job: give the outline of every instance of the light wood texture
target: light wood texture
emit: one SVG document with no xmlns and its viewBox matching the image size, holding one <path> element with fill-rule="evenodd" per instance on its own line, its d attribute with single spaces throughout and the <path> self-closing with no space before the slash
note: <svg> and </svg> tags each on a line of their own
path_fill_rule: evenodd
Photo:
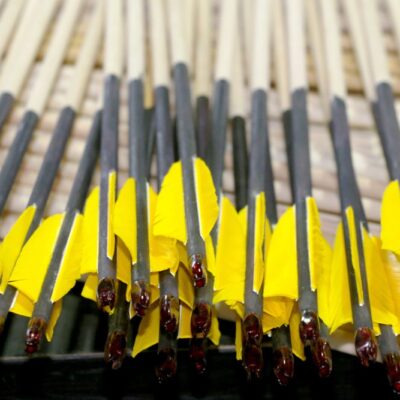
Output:
<svg viewBox="0 0 400 400">
<path fill-rule="evenodd" d="M 144 4 L 143 0 L 127 0 L 127 16 L 128 14 L 127 23 L 128 37 L 127 41 L 128 47 L 127 55 L 128 59 L 128 76 L 129 80 L 140 79 L 144 79 L 145 63 L 145 51 L 144 46 L 145 42 L 144 25 Z"/>
<path fill-rule="evenodd" d="M 104 69 L 106 75 L 114 75 L 118 77 L 122 76 L 124 64 L 124 58 L 123 54 L 124 44 L 124 21 L 123 0 L 106 0 L 106 19 L 105 42 Z M 137 0 L 132 0 L 133 2 Z"/>
<path fill-rule="evenodd" d="M 172 50 L 172 61 L 171 59 L 173 65 L 180 63 L 188 64 L 188 60 L 187 47 L 184 36 L 185 31 L 185 27 L 184 18 L 185 14 L 182 8 L 182 3 L 178 0 L 168 0 L 168 20 L 169 24 L 168 28 L 169 32 L 170 45 Z"/>
<path fill-rule="evenodd" d="M 273 54 L 275 70 L 275 76 L 276 84 L 279 95 L 279 102 L 282 113 L 290 108 L 290 104 L 288 78 L 288 65 L 287 42 L 287 34 L 286 21 L 283 12 L 283 5 L 281 0 L 273 0 L 272 10 L 273 14 L 273 31 L 272 35 L 273 39 Z"/>
<path fill-rule="evenodd" d="M 9 92 L 18 95 L 26 78 L 41 43 L 53 16 L 59 2 L 58 0 L 36 0 L 35 7 L 35 12 L 31 15 L 32 19 L 28 21 L 23 34 L 18 42 L 19 48 L 16 47 L 11 57 L 6 58 L 0 79 L 0 90 Z"/>
<path fill-rule="evenodd" d="M 203 0 L 197 3 L 198 21 L 196 28 L 195 64 L 195 96 L 210 96 L 211 76 L 212 78 L 211 68 L 213 64 L 212 43 L 212 15 L 211 0 Z"/>
<path fill-rule="evenodd" d="M 306 20 L 308 39 L 310 44 L 313 61 L 318 89 L 319 94 L 320 93 L 323 110 L 326 118 L 330 118 L 330 113 L 328 89 L 330 86 L 327 79 L 327 72 L 325 64 L 327 54 L 330 50 L 326 50 L 322 35 L 323 31 L 322 26 L 322 15 L 320 7 L 319 0 L 305 0 L 306 8 Z"/>
<path fill-rule="evenodd" d="M 104 20 L 104 1 L 100 0 L 96 5 L 93 16 L 87 31 L 79 54 L 69 88 L 66 94 L 65 106 L 69 106 L 75 110 L 79 111 L 89 81 L 90 75 L 93 69 L 96 59 L 97 54 L 100 49 L 101 40 L 103 36 Z"/>
<path fill-rule="evenodd" d="M 197 22 L 196 21 L 196 15 L 199 1 L 193 0 L 182 0 L 182 5 L 184 8 L 185 32 L 185 39 L 187 50 L 186 50 L 188 57 L 188 65 L 190 70 L 193 70 L 194 64 L 193 59 L 194 61 L 194 51 L 197 44 L 197 38 L 195 44 L 194 39 L 194 35 L 196 27 Z"/>
<path fill-rule="evenodd" d="M 7 48 L 14 29 L 19 18 L 22 12 L 24 5 L 24 0 L 11 0 L 6 3 L 2 12 L 0 16 L 0 60 L 3 56 Z"/>
<path fill-rule="evenodd" d="M 270 8 L 270 0 L 255 0 L 254 9 L 254 16 L 253 39 L 254 46 L 252 56 L 252 71 L 250 79 L 250 86 L 252 91 L 260 89 L 266 91 L 268 91 L 270 84 L 270 23 L 271 19 Z"/>
<path fill-rule="evenodd" d="M 288 35 L 287 34 L 288 49 L 289 71 L 289 87 L 291 92 L 297 89 L 307 87 L 306 68 L 306 54 L 305 31 L 305 20 L 304 15 L 305 13 L 304 0 L 285 0 L 286 7 L 287 25 L 286 23 Z"/>
<path fill-rule="evenodd" d="M 166 11 L 164 7 L 165 2 L 162 0 L 151 0 L 147 3 L 150 5 L 150 27 L 152 63 L 153 79 L 154 87 L 164 86 L 169 87 L 170 85 L 170 72 L 167 45 Z"/>
<path fill-rule="evenodd" d="M 33 111 L 38 115 L 42 114 L 60 67 L 63 61 L 64 54 L 72 34 L 79 13 L 82 9 L 83 4 L 81 0 L 70 0 L 65 3 L 58 23 L 57 24 L 44 61 L 27 105 L 27 109 Z"/>
<path fill-rule="evenodd" d="M 224 80 L 231 81 L 234 50 L 235 43 L 232 39 L 235 35 L 237 24 L 237 20 L 238 4 L 237 0 L 221 0 L 221 7 L 222 7 L 219 24 L 219 30 L 218 35 L 215 74 L 215 81 Z"/>
<path fill-rule="evenodd" d="M 246 87 L 245 89 L 244 74 L 244 65 L 243 48 L 240 43 L 239 31 L 236 37 L 237 42 L 239 45 L 235 46 L 234 52 L 233 73 L 233 77 L 231 85 L 231 94 L 229 99 L 230 103 L 229 111 L 231 117 L 246 117 L 246 102 L 248 101 Z"/>
<path fill-rule="evenodd" d="M 364 36 L 366 40 L 369 64 L 371 67 L 372 78 L 375 84 L 382 82 L 391 83 L 386 57 L 383 44 L 382 36 L 377 13 L 377 4 L 375 0 L 364 0 L 362 1 L 358 0 L 358 6 L 359 12 L 362 22 Z"/>
<path fill-rule="evenodd" d="M 358 65 L 361 75 L 363 84 L 363 88 L 366 95 L 370 100 L 374 99 L 373 81 L 372 72 L 369 63 L 369 58 L 367 48 L 366 39 L 364 35 L 362 23 L 359 17 L 359 10 L 357 0 L 342 0 L 342 5 L 344 8 L 353 42 L 357 59 Z"/>
</svg>

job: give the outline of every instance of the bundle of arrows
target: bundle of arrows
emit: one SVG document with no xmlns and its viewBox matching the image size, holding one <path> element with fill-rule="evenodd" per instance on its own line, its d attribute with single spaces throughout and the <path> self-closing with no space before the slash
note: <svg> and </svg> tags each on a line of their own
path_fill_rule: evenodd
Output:
<svg viewBox="0 0 400 400">
<path fill-rule="evenodd" d="M 155 354 L 155 379 L 161 385 L 177 381 L 178 351 L 185 353 L 194 376 L 200 379 L 210 373 L 209 349 L 227 348 L 226 338 L 231 339 L 232 365 L 236 358 L 248 383 L 264 380 L 268 363 L 279 386 L 291 385 L 301 360 L 313 365 L 314 376 L 327 381 L 334 370 L 336 350 L 352 353 L 364 368 L 382 362 L 392 390 L 400 395 L 400 224 L 400 126 L 395 104 L 399 86 L 400 0 L 4 0 L 0 2 L 0 210 L 2 214 L 0 254 L 0 356 L 40 357 L 40 353 L 68 353 L 78 318 L 81 325 L 74 350 L 92 353 L 100 321 L 106 321 L 106 334 L 101 336 L 105 363 L 114 370 L 120 368 L 127 356 L 135 358 L 144 351 Z M 272 357 L 265 357 L 267 347 L 272 347 Z"/>
</svg>

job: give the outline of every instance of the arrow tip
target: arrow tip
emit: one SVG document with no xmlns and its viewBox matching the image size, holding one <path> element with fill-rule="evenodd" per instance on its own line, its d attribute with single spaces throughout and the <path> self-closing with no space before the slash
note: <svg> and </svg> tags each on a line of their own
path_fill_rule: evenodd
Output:
<svg viewBox="0 0 400 400">
<path fill-rule="evenodd" d="M 318 373 L 321 378 L 325 378 L 329 377 L 332 371 L 332 355 L 330 346 L 327 340 L 326 340 L 321 337 L 319 337 L 315 343 L 311 346 L 311 350 L 313 361 L 318 370 Z"/>
<path fill-rule="evenodd" d="M 170 381 L 175 377 L 177 368 L 176 352 L 171 348 L 167 348 L 160 350 L 157 354 L 156 375 L 157 379 L 160 384 L 165 384 Z"/>
<path fill-rule="evenodd" d="M 106 277 L 106 278 L 101 279 L 98 285 L 97 294 L 97 300 L 99 309 L 103 311 L 108 312 L 114 309 L 116 297 L 115 286 L 114 280 L 110 278 Z"/>
<path fill-rule="evenodd" d="M 299 327 L 300 338 L 304 345 L 310 345 L 315 344 L 320 335 L 319 328 L 319 320 L 317 315 L 314 311 L 304 310 L 301 315 L 301 319 Z"/>
<path fill-rule="evenodd" d="M 111 363 L 114 370 L 120 368 L 125 357 L 126 343 L 126 334 L 121 331 L 112 331 L 108 336 L 104 352 L 104 358 L 106 363 Z"/>
<path fill-rule="evenodd" d="M 294 359 L 293 354 L 290 348 L 286 347 L 280 347 L 274 351 L 273 356 L 273 369 L 275 376 L 277 380 L 280 385 L 285 386 L 289 384 L 293 378 L 294 374 Z"/>
<path fill-rule="evenodd" d="M 371 362 L 375 362 L 377 357 L 377 343 L 375 335 L 373 331 L 369 328 L 365 327 L 357 328 L 355 339 L 355 345 L 356 353 L 360 361 L 363 366 L 368 367 Z"/>
<path fill-rule="evenodd" d="M 144 280 L 134 281 L 134 283 L 132 286 L 132 297 L 131 295 L 133 307 L 136 313 L 140 317 L 144 317 L 148 308 L 150 304 L 150 289 L 148 285 Z"/>
<path fill-rule="evenodd" d="M 178 330 L 179 312 L 179 300 L 175 297 L 170 295 L 166 295 L 162 297 L 160 307 L 160 323 L 163 330 L 167 333 L 174 333 Z"/>
<path fill-rule="evenodd" d="M 243 332 L 243 346 L 242 355 L 243 365 L 249 381 L 261 378 L 263 369 L 263 360 L 262 347 L 261 349 L 263 335 L 262 324 L 260 318 L 256 314 L 252 313 L 246 316 L 243 322 L 242 328 Z"/>
<path fill-rule="evenodd" d="M 396 394 L 400 394 L 400 355 L 397 353 L 388 353 L 383 358 L 383 362 L 386 368 L 388 378 L 393 390 Z"/>
<path fill-rule="evenodd" d="M 206 285 L 207 277 L 206 270 L 205 266 L 203 262 L 203 258 L 200 254 L 196 254 L 191 256 L 191 269 L 193 277 L 194 285 L 197 288 L 201 288 L 205 286 Z"/>
<path fill-rule="evenodd" d="M 191 330 L 193 337 L 202 338 L 202 339 L 206 338 L 210 330 L 212 317 L 211 312 L 211 307 L 208 303 L 200 302 L 195 305 L 192 313 L 191 322 Z"/>
<path fill-rule="evenodd" d="M 38 351 L 43 334 L 47 325 L 45 319 L 34 317 L 30 319 L 26 335 L 25 346 L 25 352 L 28 354 L 32 354 Z"/>
<path fill-rule="evenodd" d="M 194 371 L 197 375 L 202 375 L 206 374 L 207 370 L 206 350 L 204 344 L 204 339 L 200 338 L 193 338 L 190 343 L 189 353 L 189 357 L 193 367 Z"/>
</svg>

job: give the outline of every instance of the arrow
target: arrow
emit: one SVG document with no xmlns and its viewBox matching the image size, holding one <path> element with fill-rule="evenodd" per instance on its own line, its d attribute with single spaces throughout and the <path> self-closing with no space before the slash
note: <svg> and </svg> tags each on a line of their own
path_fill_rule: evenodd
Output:
<svg viewBox="0 0 400 400">
<path fill-rule="evenodd" d="M 95 271 L 90 271 L 98 275 L 97 299 L 98 307 L 102 310 L 110 313 L 114 307 L 116 295 L 115 268 L 115 238 L 112 226 L 112 218 L 117 192 L 118 146 L 119 98 L 119 87 L 123 66 L 123 57 L 122 53 L 123 39 L 123 5 L 122 0 L 107 0 L 106 5 L 105 61 L 104 66 L 104 94 L 102 119 L 100 156 L 101 172 L 99 206 L 98 251 L 98 259 Z"/>
<path fill-rule="evenodd" d="M 399 130 L 390 80 L 378 18 L 376 4 L 372 2 L 368 3 L 366 9 L 362 11 L 362 18 L 357 18 L 359 12 L 355 13 L 359 3 L 351 1 L 346 7 L 346 11 L 350 24 L 350 29 L 355 45 L 356 53 L 359 61 L 365 61 L 365 65 L 361 66 L 363 81 L 367 96 L 370 101 L 381 141 L 389 174 L 392 181 L 386 189 L 383 197 L 381 222 L 382 226 L 381 236 L 382 242 L 376 245 L 382 248 L 380 261 L 375 259 L 370 271 L 367 265 L 373 322 L 379 323 L 379 327 L 374 327 L 379 333 L 378 342 L 389 380 L 394 390 L 399 393 L 399 383 L 400 379 L 399 370 L 400 356 L 395 334 L 398 330 L 396 320 L 390 320 L 389 315 L 393 314 L 398 318 L 399 314 L 397 308 L 397 291 L 395 287 L 397 280 L 397 265 L 390 257 L 391 252 L 396 252 L 396 246 L 398 239 L 394 236 L 393 221 L 400 204 L 396 202 L 399 174 L 399 165 L 395 149 L 400 149 Z M 390 3 L 393 18 L 399 15 Z M 380 297 L 374 298 L 374 294 Z M 378 275 L 374 275 L 375 271 Z"/>
<path fill-rule="evenodd" d="M 2 128 L 11 111 L 15 100 L 19 95 L 47 30 L 54 15 L 56 10 L 60 4 L 59 0 L 46 0 L 42 1 L 38 0 L 30 0 L 27 5 L 23 14 L 15 37 L 8 52 L 7 57 L 3 66 L 0 81 L 0 128 Z"/>
<path fill-rule="evenodd" d="M 80 218 L 76 211 L 82 208 L 86 193 L 84 189 L 90 178 L 96 158 L 96 147 L 100 114 L 96 114 L 82 162 L 64 215 L 58 214 L 46 220 L 46 224 L 41 225 L 31 243 L 29 239 L 38 227 L 43 215 L 43 211 L 63 153 L 76 113 L 80 106 L 92 67 L 95 61 L 101 37 L 103 18 L 103 6 L 101 3 L 96 9 L 89 31 L 82 46 L 72 79 L 70 89 L 66 94 L 65 106 L 62 110 L 55 130 L 29 201 L 27 208 L 6 237 L 4 242 L 13 249 L 13 254 L 9 250 L 2 254 L 2 264 L 7 266 L 7 274 L 2 277 L 2 284 L 10 284 L 5 291 L 2 305 L 7 312 L 13 301 L 12 311 L 18 314 L 30 316 L 33 312 L 32 324 L 41 328 L 37 329 L 37 339 L 34 345 L 27 347 L 34 352 L 39 344 L 42 331 L 56 322 L 56 311 L 52 312 L 54 302 L 58 312 L 62 311 L 60 300 L 75 282 L 79 274 L 75 269 L 81 264 L 76 260 L 71 261 L 67 256 L 72 257 L 67 251 L 81 253 L 74 243 L 79 234 Z M 37 270 L 32 270 L 31 263 L 35 254 L 40 260 L 37 264 Z M 75 264 L 68 276 L 68 262 Z M 48 258 L 38 255 L 42 251 L 47 252 Z M 17 288 L 18 296 L 13 300 Z M 26 243 L 25 250 L 21 247 Z M 19 247 L 15 247 L 16 240 Z M 39 319 L 40 323 L 34 324 Z"/>
<path fill-rule="evenodd" d="M 17 261 L 10 278 L 10 284 L 32 302 L 33 309 L 29 323 L 26 338 L 26 352 L 30 354 L 38 350 L 44 332 L 49 342 L 52 337 L 52 332 L 56 323 L 61 310 L 62 299 L 75 284 L 76 280 L 80 277 L 80 258 L 82 253 L 81 230 L 82 218 L 81 214 L 97 159 L 99 144 L 101 112 L 98 111 L 95 116 L 70 194 L 67 205 L 64 212 L 48 218 L 41 224 L 26 243 Z M 32 267 L 32 259 L 36 259 L 34 271 Z"/>
<path fill-rule="evenodd" d="M 43 65 L 41 66 L 38 78 L 35 81 L 33 89 L 28 99 L 26 109 L 19 124 L 16 135 L 10 147 L 3 165 L 0 172 L 0 212 L 3 211 L 14 181 L 34 131 L 47 103 L 56 78 L 59 71 L 79 13 L 83 4 L 79 1 L 71 1 L 65 5 L 49 45 Z"/>
<path fill-rule="evenodd" d="M 157 173 L 158 189 L 160 190 L 164 179 L 174 161 L 174 148 L 172 126 L 170 110 L 170 80 L 168 68 L 167 37 L 167 29 L 164 16 L 165 9 L 161 0 L 150 0 L 151 40 L 153 60 L 153 67 L 157 136 Z M 160 271 L 159 277 L 160 281 L 159 332 L 156 367 L 156 376 L 159 383 L 166 383 L 175 377 L 177 368 L 177 335 L 179 327 L 180 312 L 178 282 L 175 275 L 169 270 Z"/>
<path fill-rule="evenodd" d="M 205 241 L 208 237 L 218 215 L 218 207 L 210 173 L 202 160 L 196 158 L 196 154 L 189 85 L 184 42 L 180 34 L 182 27 L 181 10 L 174 0 L 170 0 L 169 7 L 170 25 L 175 28 L 170 30 L 171 36 L 174 76 L 176 95 L 179 152 L 181 161 L 174 163 L 165 178 L 159 194 L 154 231 L 154 235 L 170 237 L 180 241 L 186 245 L 195 286 L 200 288 L 206 284 L 206 264 Z"/>
<path fill-rule="evenodd" d="M 212 21 L 211 4 L 209 0 L 198 2 L 194 4 L 198 7 L 195 11 L 197 14 L 197 26 L 195 31 L 196 37 L 195 56 L 194 71 L 195 69 L 194 84 L 194 90 L 196 97 L 196 124 L 196 145 L 198 156 L 205 159 L 210 138 L 211 122 L 209 93 L 210 89 L 211 64 L 212 28 Z"/>
</svg>

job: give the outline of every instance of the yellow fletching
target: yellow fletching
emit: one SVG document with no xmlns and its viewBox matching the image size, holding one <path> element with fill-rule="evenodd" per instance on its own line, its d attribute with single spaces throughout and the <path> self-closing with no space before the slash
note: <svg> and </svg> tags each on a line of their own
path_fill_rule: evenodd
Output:
<svg viewBox="0 0 400 400">
<path fill-rule="evenodd" d="M 272 231 L 270 223 L 268 219 L 268 218 L 265 219 L 264 238 L 264 263 L 265 269 L 267 264 L 266 261 L 268 257 L 268 253 L 271 241 L 272 235 Z"/>
<path fill-rule="evenodd" d="M 115 248 L 115 238 L 113 226 L 113 220 L 115 204 L 116 190 L 116 172 L 114 171 L 109 174 L 108 191 L 108 207 L 107 218 L 108 216 L 107 225 L 107 257 L 112 260 L 114 256 Z"/>
<path fill-rule="evenodd" d="M 268 254 L 265 274 L 264 297 L 284 297 L 295 300 L 298 298 L 297 257 L 296 238 L 295 210 L 293 206 L 286 210 L 275 227 L 270 243 Z"/>
<path fill-rule="evenodd" d="M 317 288 L 318 313 L 320 317 L 329 328 L 332 322 L 331 319 L 331 313 L 329 295 L 330 297 L 330 289 L 331 281 L 330 281 L 332 262 L 332 250 L 328 242 L 321 235 L 321 246 L 320 257 L 318 261 L 318 267 L 319 271 L 318 275 Z"/>
<path fill-rule="evenodd" d="M 379 239 L 371 237 L 367 231 L 363 227 L 363 240 L 368 286 L 368 290 L 370 298 L 371 312 L 373 321 L 376 325 L 381 324 L 398 327 L 398 320 L 396 316 L 396 312 L 393 295 L 392 297 L 390 282 L 387 275 L 385 269 L 383 256 L 381 252 Z"/>
<path fill-rule="evenodd" d="M 240 210 L 238 214 L 240 223 L 242 227 L 242 228 L 246 235 L 247 229 L 247 206 L 246 206 Z"/>
<path fill-rule="evenodd" d="M 120 238 L 121 238 L 125 245 L 129 250 L 132 263 L 135 263 L 137 258 L 137 251 L 136 253 L 137 245 L 136 206 L 136 186 L 134 178 L 129 178 L 120 190 L 115 206 L 114 213 L 114 226 L 115 234 Z"/>
<path fill-rule="evenodd" d="M 299 326 L 301 318 L 299 310 L 297 305 L 295 305 L 290 319 L 290 332 L 292 348 L 293 353 L 300 359 L 304 361 L 306 358 L 304 352 L 304 347 L 299 334 Z"/>
<path fill-rule="evenodd" d="M 55 327 L 60 315 L 61 315 L 62 307 L 62 300 L 59 300 L 54 303 L 50 319 L 48 322 L 45 333 L 47 341 L 50 342 L 52 339 Z"/>
<path fill-rule="evenodd" d="M 351 256 L 352 262 L 356 283 L 357 292 L 359 304 L 362 305 L 364 304 L 364 296 L 361 277 L 360 265 L 360 261 L 358 247 L 358 240 L 356 223 L 354 213 L 353 207 L 348 207 L 346 210 L 346 215 L 347 223 L 349 228 L 350 244 Z"/>
<path fill-rule="evenodd" d="M 343 229 L 343 225 L 341 221 L 337 229 L 336 234 L 332 257 L 332 262 L 329 289 L 329 307 L 330 311 L 328 319 L 331 333 L 335 332 L 340 327 L 353 321 L 348 280 L 347 263 Z"/>
<path fill-rule="evenodd" d="M 22 293 L 20 292 L 16 292 L 16 294 L 13 300 L 12 304 L 10 308 L 10 312 L 23 316 L 28 317 L 32 316 L 34 305 L 34 303 L 26 296 Z"/>
<path fill-rule="evenodd" d="M 310 272 L 310 282 L 311 288 L 314 292 L 317 287 L 318 277 L 320 272 L 323 247 L 322 241 L 323 239 L 321 232 L 320 219 L 317 206 L 314 198 L 309 196 L 306 200 L 307 214 L 308 249 Z"/>
<path fill-rule="evenodd" d="M 139 353 L 158 343 L 159 339 L 160 312 L 158 305 L 158 303 L 151 305 L 150 307 L 141 321 L 138 330 L 135 340 L 132 352 L 132 357 L 136 357 Z"/>
<path fill-rule="evenodd" d="M 81 293 L 82 297 L 83 297 L 96 302 L 97 300 L 97 293 L 98 279 L 97 274 L 88 274 L 86 281 Z"/>
<path fill-rule="evenodd" d="M 182 303 L 180 305 L 180 315 L 179 324 L 178 335 L 178 339 L 188 339 L 192 338 L 191 327 L 191 317 L 192 311 L 189 307 Z"/>
<path fill-rule="evenodd" d="M 83 275 L 88 273 L 93 274 L 97 274 L 98 264 L 98 252 L 99 230 L 99 186 L 93 189 L 86 202 L 83 217 L 82 235 L 83 249 L 80 274 Z"/>
<path fill-rule="evenodd" d="M 400 223 L 399 225 L 400 217 L 400 192 L 399 181 L 395 180 L 390 183 L 385 190 L 383 196 L 381 210 L 381 229 L 382 249 L 393 251 L 400 256 Z"/>
<path fill-rule="evenodd" d="M 64 218 L 64 214 L 56 214 L 46 219 L 32 235 L 23 248 L 8 282 L 19 291 L 23 293 L 34 302 L 37 302 L 42 286 L 53 252 L 56 241 Z"/>
<path fill-rule="evenodd" d="M 236 356 L 236 360 L 242 360 L 242 321 L 241 319 L 237 317 L 235 323 L 235 342 Z"/>
<path fill-rule="evenodd" d="M 263 327 L 264 333 L 268 332 L 283 325 L 287 325 L 289 324 L 294 304 L 294 301 L 283 297 L 276 297 L 272 298 L 265 298 L 263 301 Z"/>
<path fill-rule="evenodd" d="M 149 236 L 150 258 L 150 268 L 151 272 L 159 272 L 168 269 L 176 270 L 179 265 L 179 253 L 176 240 L 165 236 L 155 236 L 153 230 L 156 214 L 156 210 L 158 199 L 156 194 L 150 185 L 148 185 L 149 221 Z"/>
<path fill-rule="evenodd" d="M 164 179 L 158 198 L 157 206 L 154 223 L 154 235 L 172 238 L 186 244 L 187 238 L 184 204 L 183 179 L 181 162 L 176 162 L 171 167 Z M 218 202 L 210 171 L 203 160 L 196 158 L 193 161 L 195 186 L 197 203 L 197 209 L 199 217 L 200 233 L 204 241 L 208 237 L 218 218 Z"/>
<path fill-rule="evenodd" d="M 219 328 L 219 322 L 217 316 L 217 312 L 214 306 L 212 309 L 212 319 L 210 331 L 208 335 L 208 337 L 215 346 L 218 346 L 220 341 L 221 335 Z"/>
<path fill-rule="evenodd" d="M 66 245 L 54 288 L 52 293 L 51 300 L 54 304 L 68 293 L 70 289 L 74 287 L 76 281 L 80 276 L 80 267 L 82 256 L 82 222 L 83 218 L 81 214 L 76 214 L 74 220 L 70 234 Z"/>
<path fill-rule="evenodd" d="M 200 225 L 200 233 L 204 241 L 209 236 L 218 218 L 219 211 L 218 202 L 212 176 L 210 171 L 205 162 L 201 158 L 196 158 L 193 160 L 194 166 L 195 184 Z"/>
<path fill-rule="evenodd" d="M 131 302 L 131 277 L 132 267 L 131 265 L 129 251 L 122 240 L 117 240 L 117 247 L 116 270 L 116 274 L 117 280 L 121 281 L 127 285 L 126 297 L 126 301 Z"/>
<path fill-rule="evenodd" d="M 189 307 L 192 308 L 194 303 L 194 290 L 192 277 L 186 268 L 179 268 L 177 276 L 178 282 L 178 291 L 179 299 Z"/>
<path fill-rule="evenodd" d="M 137 227 L 136 204 L 136 184 L 134 178 L 129 178 L 122 188 L 120 192 L 116 203 L 114 217 L 114 230 L 116 235 L 121 238 L 129 250 L 132 264 L 135 264 L 137 260 Z M 148 236 L 150 256 L 150 268 L 151 272 L 157 272 L 172 268 L 177 268 L 179 261 L 179 255 L 175 239 L 159 236 L 154 236 L 153 231 L 153 225 L 155 216 L 157 200 L 157 195 L 149 185 L 147 189 L 149 220 L 148 229 Z"/>
<path fill-rule="evenodd" d="M 36 206 L 32 205 L 25 209 L 19 217 L 3 240 L 0 256 L 0 260 L 2 271 L 0 289 L 0 293 L 4 293 L 15 264 L 24 244 L 27 233 L 35 215 L 36 210 Z"/>
<path fill-rule="evenodd" d="M 246 248 L 246 232 L 240 221 L 239 216 L 231 202 L 224 196 L 221 203 L 221 214 L 219 224 L 218 247 L 217 246 L 215 280 L 214 287 L 216 291 L 214 298 L 214 302 L 227 301 L 237 301 L 243 303 L 244 299 L 245 266 Z"/>
<path fill-rule="evenodd" d="M 254 243 L 254 269 L 253 286 L 253 290 L 255 293 L 259 293 L 261 289 L 263 281 L 265 268 L 264 263 L 264 253 L 265 245 L 264 241 L 265 227 L 265 213 L 266 209 L 265 200 L 265 196 L 263 192 L 258 194 L 255 200 L 255 220 Z"/>
<path fill-rule="evenodd" d="M 186 248 L 181 242 L 177 242 L 177 246 L 179 257 L 179 263 L 184 265 L 184 266 L 188 267 L 188 257 Z M 177 267 L 174 269 L 176 273 L 176 270 L 179 268 Z M 173 272 L 172 270 L 171 272 Z"/>
<path fill-rule="evenodd" d="M 396 334 L 400 334 L 400 263 L 397 257 L 393 253 L 386 251 L 382 250 L 381 252 L 383 264 L 387 278 L 388 278 L 389 286 L 395 309 L 394 310 L 397 320 L 396 324 L 394 325 L 394 329 Z"/>
<path fill-rule="evenodd" d="M 207 271 L 213 275 L 214 277 L 216 273 L 215 260 L 216 254 L 215 256 L 215 251 L 213 243 L 211 236 L 208 236 L 205 240 L 205 247 L 207 264 Z"/>
<path fill-rule="evenodd" d="M 173 164 L 164 178 L 158 198 L 154 223 L 153 233 L 157 236 L 163 236 L 175 239 L 185 244 L 187 242 L 183 187 L 183 182 L 181 162 L 179 161 Z"/>
</svg>

